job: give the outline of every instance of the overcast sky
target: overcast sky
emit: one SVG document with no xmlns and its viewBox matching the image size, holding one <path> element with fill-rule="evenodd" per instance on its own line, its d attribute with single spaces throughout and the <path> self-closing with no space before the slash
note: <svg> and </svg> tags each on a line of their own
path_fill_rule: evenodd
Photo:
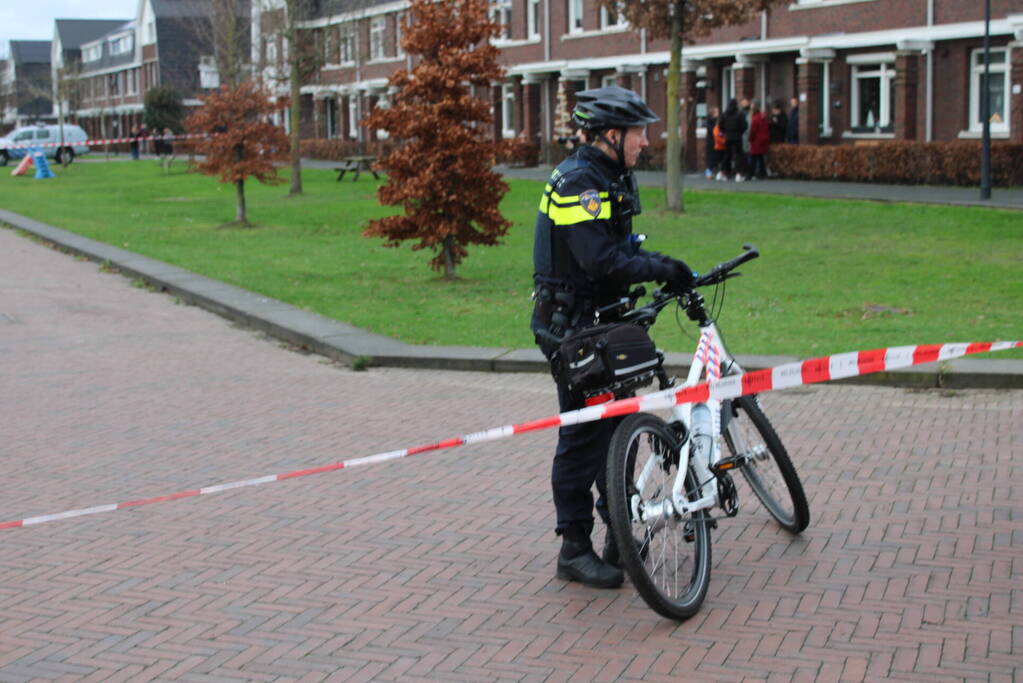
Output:
<svg viewBox="0 0 1023 683">
<path fill-rule="evenodd" d="M 0 0 L 0 56 L 6 56 L 8 52 L 8 44 L 10 40 L 52 40 L 55 19 L 134 19 L 139 0 L 103 0 L 99 2 L 95 0 Z"/>
</svg>

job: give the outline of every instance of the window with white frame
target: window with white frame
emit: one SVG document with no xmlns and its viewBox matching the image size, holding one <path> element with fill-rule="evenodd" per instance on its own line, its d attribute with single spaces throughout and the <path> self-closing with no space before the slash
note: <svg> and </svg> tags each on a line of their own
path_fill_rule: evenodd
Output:
<svg viewBox="0 0 1023 683">
<path fill-rule="evenodd" d="M 600 23 L 601 29 L 606 29 L 618 27 L 624 27 L 626 23 L 625 17 L 620 2 L 615 2 L 615 9 L 609 9 L 603 4 L 600 9 Z"/>
<path fill-rule="evenodd" d="M 340 59 L 342 64 L 350 64 L 355 62 L 356 48 L 356 38 L 355 27 L 351 24 L 345 24 L 340 29 Z"/>
<path fill-rule="evenodd" d="M 395 18 L 395 53 L 397 57 L 404 57 L 405 53 L 402 44 L 405 23 L 407 19 L 405 13 L 399 13 Z"/>
<path fill-rule="evenodd" d="M 601 87 L 613 87 L 618 85 L 617 76 L 616 74 L 610 74 L 602 77 L 601 82 Z"/>
<path fill-rule="evenodd" d="M 532 39 L 539 39 L 540 35 L 540 24 L 541 20 L 540 9 L 540 0 L 527 0 L 526 9 L 527 38 Z"/>
<path fill-rule="evenodd" d="M 327 26 L 324 32 L 323 39 L 323 56 L 324 64 L 336 64 L 338 60 L 337 28 L 332 26 Z"/>
<path fill-rule="evenodd" d="M 359 95 L 354 93 L 348 97 L 348 107 L 349 127 L 348 134 L 351 139 L 358 139 L 360 130 L 359 121 Z"/>
<path fill-rule="evenodd" d="M 497 36 L 498 40 L 507 40 L 512 38 L 512 0 L 491 0 L 490 7 L 490 19 L 501 26 Z"/>
<path fill-rule="evenodd" d="M 337 108 L 337 101 L 335 97 L 329 97 L 325 100 L 326 120 L 326 131 L 328 139 L 332 139 L 337 137 L 337 117 L 338 113 Z"/>
<path fill-rule="evenodd" d="M 133 48 L 133 41 L 132 36 L 128 35 L 110 39 L 109 44 L 109 50 L 111 55 L 118 55 L 130 52 Z"/>
<path fill-rule="evenodd" d="M 515 98 L 514 84 L 502 84 L 501 98 L 502 102 L 502 134 L 504 138 L 513 138 L 516 134 L 514 122 Z"/>
<path fill-rule="evenodd" d="M 989 110 L 990 130 L 994 132 L 1009 132 L 1009 108 L 1010 72 L 1008 60 L 1008 51 L 1004 49 L 989 49 L 988 71 L 990 76 Z M 984 92 L 985 78 L 984 49 L 977 49 L 972 52 L 971 57 L 969 131 L 981 132 L 983 128 L 982 103 Z"/>
<path fill-rule="evenodd" d="M 851 127 L 853 132 L 870 133 L 891 132 L 893 128 L 892 106 L 894 99 L 894 85 L 895 69 L 891 63 L 883 62 L 870 64 L 856 64 L 852 66 L 851 91 Z"/>
<path fill-rule="evenodd" d="M 272 38 L 265 44 L 266 62 L 266 66 L 277 66 L 278 60 L 278 55 L 276 38 Z"/>
<path fill-rule="evenodd" d="M 370 60 L 377 60 L 383 59 L 385 55 L 384 50 L 384 40 L 386 32 L 386 17 L 382 16 L 378 16 L 373 18 L 370 23 L 369 42 L 370 40 Z"/>
<path fill-rule="evenodd" d="M 220 87 L 219 74 L 214 56 L 201 56 L 199 64 L 200 87 L 206 89 L 215 89 Z"/>
<path fill-rule="evenodd" d="M 735 83 L 735 69 L 731 66 L 726 66 L 722 68 L 721 91 L 721 111 L 723 112 L 727 107 L 729 101 L 735 97 L 736 90 Z"/>
<path fill-rule="evenodd" d="M 386 91 L 376 97 L 375 103 L 371 104 L 374 108 L 386 110 L 390 108 L 390 94 Z M 387 130 L 383 128 L 377 128 L 375 131 L 375 135 L 378 140 L 385 140 L 389 138 L 389 134 Z"/>
<path fill-rule="evenodd" d="M 102 48 L 99 44 L 86 47 L 83 50 L 83 62 L 91 62 L 99 60 L 102 56 Z"/>
<path fill-rule="evenodd" d="M 145 40 L 146 44 L 151 44 L 156 42 L 156 30 L 154 21 L 149 21 L 146 25 L 145 36 Z"/>
<path fill-rule="evenodd" d="M 584 0 L 567 0 L 568 4 L 568 27 L 569 33 L 579 33 L 583 31 L 584 4 Z"/>
<path fill-rule="evenodd" d="M 832 134 L 830 110 L 829 104 L 830 98 L 830 61 L 823 61 L 818 64 L 819 74 L 818 121 L 818 127 L 820 136 L 827 137 Z"/>
</svg>

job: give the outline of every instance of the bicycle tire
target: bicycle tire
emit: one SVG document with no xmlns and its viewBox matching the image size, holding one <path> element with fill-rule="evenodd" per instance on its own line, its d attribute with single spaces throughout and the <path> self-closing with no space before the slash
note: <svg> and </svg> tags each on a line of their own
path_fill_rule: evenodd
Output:
<svg viewBox="0 0 1023 683">
<path fill-rule="evenodd" d="M 808 503 L 800 479 L 782 442 L 754 396 L 745 396 L 736 399 L 723 407 L 731 406 L 732 414 L 723 416 L 726 426 L 723 434 L 726 445 L 733 456 L 744 456 L 738 468 L 754 493 L 774 519 L 785 529 L 794 534 L 798 534 L 808 526 L 810 519 Z"/>
<path fill-rule="evenodd" d="M 626 417 L 616 429 L 611 439 L 607 461 L 608 502 L 611 525 L 623 567 L 640 595 L 653 610 L 664 617 L 680 621 L 690 618 L 698 611 L 706 595 L 710 580 L 711 558 L 710 519 L 704 509 L 682 518 L 677 515 L 659 529 L 632 518 L 631 498 L 634 493 L 658 499 L 670 494 L 678 466 L 678 436 L 659 418 L 651 414 L 638 413 Z M 663 463 L 652 485 L 642 492 L 637 492 L 635 479 L 638 462 L 640 471 L 651 456 Z M 689 471 L 685 483 L 687 491 L 693 491 L 695 479 Z M 688 498 L 697 499 L 694 491 Z M 685 539 L 688 531 L 693 540 Z M 637 545 L 637 534 L 642 544 Z"/>
</svg>

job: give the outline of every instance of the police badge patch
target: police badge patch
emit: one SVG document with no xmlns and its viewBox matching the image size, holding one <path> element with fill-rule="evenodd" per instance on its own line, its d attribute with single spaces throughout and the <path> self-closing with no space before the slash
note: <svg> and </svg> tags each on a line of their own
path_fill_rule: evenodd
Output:
<svg viewBox="0 0 1023 683">
<path fill-rule="evenodd" d="M 598 191 L 594 190 L 588 190 L 581 193 L 579 196 L 580 203 L 583 209 L 590 215 L 594 217 L 597 217 L 600 211 L 601 205 L 601 200 Z"/>
</svg>

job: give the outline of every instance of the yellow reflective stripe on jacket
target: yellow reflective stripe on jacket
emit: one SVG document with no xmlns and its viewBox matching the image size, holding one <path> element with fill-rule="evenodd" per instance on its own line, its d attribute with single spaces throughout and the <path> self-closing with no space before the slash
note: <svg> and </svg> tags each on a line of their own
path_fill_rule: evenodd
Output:
<svg viewBox="0 0 1023 683">
<path fill-rule="evenodd" d="M 571 225 L 588 220 L 599 219 L 610 219 L 611 213 L 610 194 L 606 191 L 600 192 L 601 206 L 598 214 L 594 216 L 583 209 L 580 204 L 579 195 L 563 196 L 553 191 L 552 187 L 548 183 L 540 202 L 539 211 L 549 216 L 556 225 Z"/>
<path fill-rule="evenodd" d="M 554 224 L 559 226 L 572 225 L 583 222 L 596 219 L 611 219 L 611 202 L 602 200 L 600 208 L 596 216 L 588 212 L 578 203 L 568 206 L 561 206 L 551 203 L 547 213 Z"/>
</svg>

